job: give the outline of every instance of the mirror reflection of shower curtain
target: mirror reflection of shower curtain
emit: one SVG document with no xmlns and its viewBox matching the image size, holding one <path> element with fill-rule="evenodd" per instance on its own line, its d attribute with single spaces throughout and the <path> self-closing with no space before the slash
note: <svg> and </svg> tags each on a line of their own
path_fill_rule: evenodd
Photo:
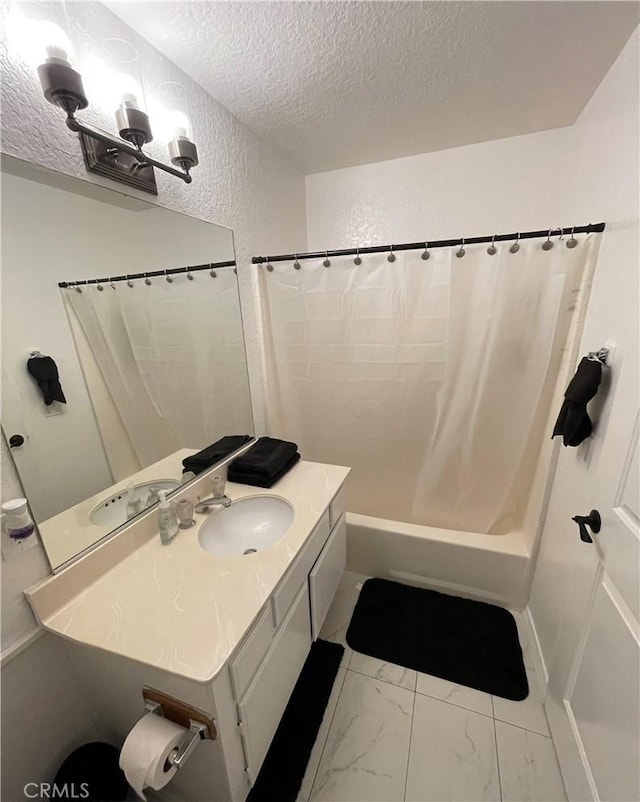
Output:
<svg viewBox="0 0 640 802">
<path fill-rule="evenodd" d="M 275 263 L 273 273 L 259 267 L 266 354 L 268 427 L 271 434 L 298 442 L 304 459 L 350 465 L 349 510 L 389 519 L 473 532 L 501 532 L 521 520 L 542 437 L 550 436 L 544 429 L 576 300 L 595 263 L 598 235 L 589 235 L 572 251 L 561 242 L 545 252 L 539 240 L 524 241 L 516 255 L 509 252 L 510 243 L 500 244 L 494 257 L 486 253 L 486 245 L 466 246 L 466 256 L 457 259 L 455 249 L 433 249 L 429 260 L 422 260 L 420 251 L 398 252 L 392 264 L 385 254 L 364 255 L 362 266 L 354 266 L 352 257 L 332 258 L 330 268 L 305 260 L 298 271 L 289 263 Z"/>
<path fill-rule="evenodd" d="M 148 465 L 181 448 L 202 448 L 222 435 L 246 430 L 251 420 L 243 336 L 238 303 L 236 278 L 232 269 L 221 269 L 214 280 L 205 271 L 189 281 L 184 275 L 176 276 L 171 284 L 157 277 L 150 287 L 138 280 L 131 289 L 122 281 L 115 291 L 106 283 L 103 293 L 91 286 L 78 293 L 72 288 L 63 291 L 67 303 L 75 314 L 114 406 L 129 442 L 123 445 L 121 435 L 109 448 L 109 426 L 100 428 L 115 479 Z M 95 406 L 100 390 L 90 378 L 91 372 L 81 346 L 76 343 L 90 394 Z M 117 455 L 130 463 L 116 467 Z M 128 453 L 134 453 L 139 465 L 134 466 Z"/>
</svg>

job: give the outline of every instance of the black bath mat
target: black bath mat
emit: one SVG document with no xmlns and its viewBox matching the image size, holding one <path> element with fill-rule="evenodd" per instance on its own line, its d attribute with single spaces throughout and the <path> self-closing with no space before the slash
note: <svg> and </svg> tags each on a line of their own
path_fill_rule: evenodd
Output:
<svg viewBox="0 0 640 802">
<path fill-rule="evenodd" d="M 312 645 L 257 778 L 247 798 L 248 802 L 295 802 L 304 777 L 307 765 L 333 686 L 344 650 L 344 646 L 317 639 Z"/>
<path fill-rule="evenodd" d="M 435 676 L 507 699 L 519 701 L 527 698 L 529 689 L 515 620 L 509 611 L 496 606 L 376 578 L 367 580 L 362 587 L 346 636 L 347 643 L 354 650 L 379 659 Z"/>
</svg>

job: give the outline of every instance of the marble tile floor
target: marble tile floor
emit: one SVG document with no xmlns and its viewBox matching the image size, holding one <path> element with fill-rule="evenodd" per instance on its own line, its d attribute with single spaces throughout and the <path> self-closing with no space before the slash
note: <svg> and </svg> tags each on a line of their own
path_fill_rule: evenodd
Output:
<svg viewBox="0 0 640 802">
<path fill-rule="evenodd" d="M 359 585 L 368 577 L 346 572 L 325 621 L 321 637 L 345 645 L 345 652 L 298 797 L 298 802 L 446 802 L 491 800 L 498 802 L 563 802 L 566 798 L 530 654 L 526 628 L 520 614 L 516 614 L 530 687 L 529 697 L 524 702 L 512 702 L 354 652 L 346 645 L 345 635 L 359 592 Z"/>
</svg>

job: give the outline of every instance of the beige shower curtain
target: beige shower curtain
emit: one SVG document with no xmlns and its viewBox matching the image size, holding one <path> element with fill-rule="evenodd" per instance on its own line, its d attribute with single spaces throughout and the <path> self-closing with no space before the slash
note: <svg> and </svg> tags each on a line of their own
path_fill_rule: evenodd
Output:
<svg viewBox="0 0 640 802">
<path fill-rule="evenodd" d="M 132 288 L 120 281 L 113 290 L 107 282 L 102 293 L 94 286 L 86 286 L 80 294 L 72 288 L 63 290 L 66 302 L 72 307 L 122 423 L 140 467 L 144 467 L 182 448 L 200 449 L 226 434 L 246 432 L 252 419 L 236 278 L 233 269 L 218 269 L 216 279 L 201 271 L 190 280 L 184 275 L 175 275 L 170 285 L 161 277 L 154 278 L 150 287 L 137 280 Z M 94 399 L 95 389 L 88 380 L 89 395 Z M 83 366 L 86 379 L 91 373 Z M 110 434 L 102 428 L 103 439 Z M 112 450 L 106 447 L 108 457 Z"/>
<path fill-rule="evenodd" d="M 349 465 L 354 469 L 349 481 L 349 510 L 385 518 L 475 532 L 501 531 L 507 521 L 513 526 L 526 502 L 515 493 L 516 478 L 522 479 L 525 461 L 535 463 L 540 442 L 534 436 L 548 413 L 549 388 L 554 385 L 576 295 L 583 276 L 591 273 L 597 235 L 588 235 L 572 250 L 562 241 L 545 251 L 540 240 L 521 241 L 518 253 L 510 253 L 510 243 L 499 243 L 496 255 L 488 255 L 485 245 L 467 246 L 461 259 L 454 248 L 434 249 L 425 261 L 419 251 L 399 252 L 390 264 L 386 254 L 364 255 L 362 265 L 354 266 L 353 257 L 335 258 L 327 269 L 320 260 L 304 261 L 299 271 L 287 262 L 274 264 L 273 273 L 260 266 L 262 310 L 265 325 L 268 423 L 270 433 L 298 442 L 304 459 Z"/>
</svg>

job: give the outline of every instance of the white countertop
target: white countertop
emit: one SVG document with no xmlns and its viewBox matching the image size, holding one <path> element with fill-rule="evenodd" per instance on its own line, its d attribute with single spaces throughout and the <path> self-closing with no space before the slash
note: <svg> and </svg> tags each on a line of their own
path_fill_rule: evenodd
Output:
<svg viewBox="0 0 640 802">
<path fill-rule="evenodd" d="M 204 551 L 198 543 L 198 529 L 207 516 L 196 515 L 196 526 L 181 531 L 171 544 L 163 547 L 158 536 L 152 537 L 48 615 L 38 610 L 41 622 L 45 628 L 64 637 L 96 648 L 103 649 L 199 682 L 208 682 L 220 671 L 243 638 L 349 473 L 349 468 L 301 461 L 270 490 L 232 483 L 227 483 L 227 494 L 233 499 L 259 494 L 280 496 L 290 502 L 294 510 L 293 523 L 282 538 L 255 554 L 229 557 L 217 557 Z M 64 572 L 46 582 L 64 581 Z"/>
</svg>

